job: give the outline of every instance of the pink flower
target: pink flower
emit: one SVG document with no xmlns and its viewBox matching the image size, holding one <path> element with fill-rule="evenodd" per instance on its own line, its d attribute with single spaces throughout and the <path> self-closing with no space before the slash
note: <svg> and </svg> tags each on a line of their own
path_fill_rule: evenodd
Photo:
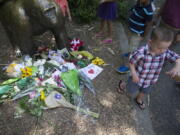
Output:
<svg viewBox="0 0 180 135">
<path fill-rule="evenodd" d="M 36 92 L 34 91 L 32 91 L 29 95 L 30 99 L 32 99 L 36 96 Z"/>
</svg>

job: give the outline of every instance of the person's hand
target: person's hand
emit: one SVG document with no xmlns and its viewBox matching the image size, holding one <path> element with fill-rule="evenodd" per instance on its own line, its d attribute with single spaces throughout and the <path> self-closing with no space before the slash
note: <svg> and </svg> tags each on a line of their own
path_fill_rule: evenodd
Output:
<svg viewBox="0 0 180 135">
<path fill-rule="evenodd" d="M 139 82 L 139 78 L 137 74 L 135 73 L 133 74 L 132 75 L 132 80 L 134 83 L 138 83 Z"/>
<path fill-rule="evenodd" d="M 171 71 L 166 72 L 166 74 L 171 76 L 172 78 L 176 76 L 180 76 L 180 68 L 176 67 L 170 70 Z"/>
</svg>

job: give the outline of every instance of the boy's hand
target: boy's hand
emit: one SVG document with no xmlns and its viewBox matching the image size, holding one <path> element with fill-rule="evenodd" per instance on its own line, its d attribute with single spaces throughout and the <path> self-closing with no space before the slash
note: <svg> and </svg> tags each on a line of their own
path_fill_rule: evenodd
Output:
<svg viewBox="0 0 180 135">
<path fill-rule="evenodd" d="M 132 76 L 132 80 L 134 83 L 138 83 L 140 79 L 139 78 L 135 69 L 135 65 L 130 63 L 129 64 Z"/>
<path fill-rule="evenodd" d="M 172 78 L 176 76 L 180 76 L 180 69 L 178 68 L 174 68 L 169 71 L 165 73 L 169 75 L 172 77 Z"/>
<path fill-rule="evenodd" d="M 177 59 L 176 62 L 176 66 L 175 64 L 174 68 L 173 68 L 169 71 L 165 73 L 169 75 L 172 77 L 172 78 L 176 76 L 180 76 L 180 59 Z"/>
<path fill-rule="evenodd" d="M 132 75 L 132 80 L 134 83 L 138 83 L 139 82 L 139 78 L 137 74 L 135 73 L 133 74 Z"/>
</svg>

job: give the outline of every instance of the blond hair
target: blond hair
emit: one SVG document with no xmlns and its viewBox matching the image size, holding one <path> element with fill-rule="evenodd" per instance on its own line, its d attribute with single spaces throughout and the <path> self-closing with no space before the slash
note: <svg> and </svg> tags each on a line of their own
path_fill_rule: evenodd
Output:
<svg viewBox="0 0 180 135">
<path fill-rule="evenodd" d="M 155 28 L 152 33 L 151 36 L 151 40 L 153 40 L 158 41 L 156 40 L 160 41 L 163 41 L 168 42 L 173 40 L 174 39 L 174 35 L 172 31 L 168 29 L 161 27 L 157 28 Z"/>
</svg>

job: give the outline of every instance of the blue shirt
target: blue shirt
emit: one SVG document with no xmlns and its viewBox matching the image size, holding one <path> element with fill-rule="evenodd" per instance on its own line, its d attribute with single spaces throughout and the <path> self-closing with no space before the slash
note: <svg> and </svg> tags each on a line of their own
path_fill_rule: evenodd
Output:
<svg viewBox="0 0 180 135">
<path fill-rule="evenodd" d="M 153 15 L 153 10 L 151 4 L 151 3 L 147 5 L 142 5 L 138 3 L 131 9 L 131 14 L 128 21 L 129 21 L 129 28 L 131 31 L 141 35 L 143 35 L 145 30 L 146 24 L 148 22 L 152 21 Z"/>
</svg>

